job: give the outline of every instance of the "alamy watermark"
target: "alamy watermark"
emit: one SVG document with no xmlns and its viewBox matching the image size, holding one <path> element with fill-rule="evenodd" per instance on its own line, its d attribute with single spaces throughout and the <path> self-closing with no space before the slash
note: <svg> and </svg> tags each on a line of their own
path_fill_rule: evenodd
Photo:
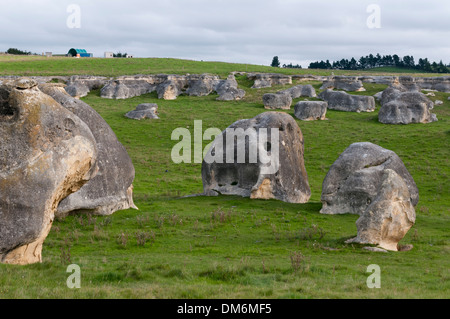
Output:
<svg viewBox="0 0 450 319">
<path fill-rule="evenodd" d="M 228 128 L 223 132 L 217 128 L 207 128 L 203 134 L 202 124 L 202 120 L 195 120 L 194 123 L 193 163 L 201 163 L 204 161 L 209 164 L 215 163 L 222 164 L 252 164 L 261 163 L 261 174 L 275 174 L 279 169 L 279 128 L 248 128 L 244 130 L 243 128 Z M 192 139 L 191 132 L 186 128 L 177 128 L 172 133 L 171 140 L 182 140 L 172 148 L 171 157 L 174 163 L 192 163 Z M 203 140 L 210 141 L 215 137 L 214 141 L 203 148 Z"/>
<path fill-rule="evenodd" d="M 71 289 L 80 289 L 81 287 L 81 267 L 75 264 L 70 264 L 67 268 L 66 272 L 71 274 L 67 279 L 66 283 L 68 288 Z"/>
<path fill-rule="evenodd" d="M 366 21 L 368 29 L 377 29 L 381 28 L 381 7 L 377 4 L 371 4 L 367 7 L 366 12 L 370 14 Z"/>
<path fill-rule="evenodd" d="M 67 17 L 66 24 L 69 29 L 81 28 L 81 8 L 79 5 L 75 4 L 69 4 L 66 10 L 68 14 L 69 13 L 71 14 Z"/>
<path fill-rule="evenodd" d="M 376 288 L 381 288 L 381 269 L 379 265 L 374 264 L 367 266 L 367 273 L 372 273 L 367 279 L 366 284 L 367 282 L 367 287 L 371 289 Z"/>
</svg>

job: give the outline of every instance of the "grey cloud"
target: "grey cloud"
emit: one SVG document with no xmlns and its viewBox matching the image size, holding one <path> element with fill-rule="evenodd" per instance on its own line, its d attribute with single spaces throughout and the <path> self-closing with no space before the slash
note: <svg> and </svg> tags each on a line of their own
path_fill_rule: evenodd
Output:
<svg viewBox="0 0 450 319">
<path fill-rule="evenodd" d="M 299 63 L 306 67 L 312 60 L 351 58 L 372 53 L 410 55 L 450 63 L 450 44 L 444 40 L 450 37 L 450 2 L 433 0 L 429 1 L 347 0 L 336 1 L 316 0 L 297 1 L 293 0 L 264 1 L 246 0 L 209 1 L 203 0 L 136 1 L 74 0 L 55 1 L 45 0 L 3 2 L 0 14 L 0 27 L 3 31 L 0 40 L 0 50 L 15 47 L 36 52 L 51 51 L 65 54 L 72 46 L 85 48 L 96 56 L 103 56 L 103 51 L 115 51 L 128 52 L 141 57 L 167 57 L 261 64 L 269 64 L 274 55 L 278 55 L 282 63 Z M 71 2 L 81 6 L 81 29 L 70 29 L 66 27 L 67 7 Z M 373 3 L 380 4 L 382 29 L 369 29 L 365 23 L 369 15 L 366 11 L 367 6 Z"/>
</svg>

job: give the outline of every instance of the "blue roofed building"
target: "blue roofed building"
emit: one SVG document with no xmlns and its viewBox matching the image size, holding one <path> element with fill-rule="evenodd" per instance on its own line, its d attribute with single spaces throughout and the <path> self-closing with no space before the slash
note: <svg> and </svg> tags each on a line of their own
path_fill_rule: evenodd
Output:
<svg viewBox="0 0 450 319">
<path fill-rule="evenodd" d="M 79 54 L 79 57 L 93 57 L 93 55 L 92 53 L 88 53 L 85 49 L 79 49 L 71 48 L 68 53 L 68 56 L 75 57 L 77 57 Z"/>
</svg>

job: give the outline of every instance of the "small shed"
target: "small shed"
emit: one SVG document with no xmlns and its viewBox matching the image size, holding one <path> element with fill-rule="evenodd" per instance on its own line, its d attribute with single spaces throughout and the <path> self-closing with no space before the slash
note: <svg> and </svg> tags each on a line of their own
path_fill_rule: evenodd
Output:
<svg viewBox="0 0 450 319">
<path fill-rule="evenodd" d="M 114 56 L 113 52 L 105 52 L 104 55 L 105 58 L 113 58 Z"/>
<path fill-rule="evenodd" d="M 87 52 L 85 49 L 79 49 L 71 48 L 68 53 L 68 56 L 77 57 L 75 56 L 84 57 L 92 57 L 92 54 Z"/>
</svg>

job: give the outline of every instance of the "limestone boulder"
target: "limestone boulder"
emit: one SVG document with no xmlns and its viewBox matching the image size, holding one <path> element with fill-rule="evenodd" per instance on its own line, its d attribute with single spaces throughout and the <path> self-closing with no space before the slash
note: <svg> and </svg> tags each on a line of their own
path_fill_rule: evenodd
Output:
<svg viewBox="0 0 450 319">
<path fill-rule="evenodd" d="M 292 104 L 292 99 L 290 93 L 280 92 L 278 93 L 268 93 L 263 95 L 263 103 L 265 108 L 268 109 L 290 109 L 290 108 Z"/>
<path fill-rule="evenodd" d="M 298 85 L 283 91 L 280 91 L 280 93 L 286 93 L 290 95 L 292 99 L 295 99 L 301 97 L 308 97 L 312 98 L 317 97 L 316 91 L 312 85 Z"/>
<path fill-rule="evenodd" d="M 133 182 L 135 175 L 135 170 L 132 162 L 125 148 L 118 140 L 115 134 L 111 128 L 99 114 L 87 104 L 80 100 L 74 98 L 67 94 L 61 85 L 45 84 L 40 86 L 41 90 L 50 96 L 59 103 L 66 109 L 80 118 L 90 129 L 95 139 L 98 151 L 98 161 L 99 173 L 79 190 L 61 201 L 56 212 L 60 216 L 65 216 L 70 213 L 89 213 L 99 215 L 110 215 L 116 211 L 131 208 L 136 208 L 133 202 Z"/>
<path fill-rule="evenodd" d="M 201 75 L 191 75 L 189 78 L 188 88 L 185 93 L 190 96 L 206 96 L 212 93 L 221 80 L 217 75 L 203 74 Z"/>
<path fill-rule="evenodd" d="M 52 98 L 39 90 L 36 81 L 24 78 L 19 80 L 11 87 L 0 87 L 0 236 L 0 262 L 11 264 L 28 264 L 42 261 L 42 246 L 51 228 L 58 205 L 64 198 L 77 191 L 97 174 L 97 150 L 95 138 L 87 125 L 73 113 L 63 107 Z"/>
<path fill-rule="evenodd" d="M 394 152 L 371 143 L 364 142 L 351 144 L 339 157 L 331 167 L 323 182 L 321 199 L 323 206 L 320 213 L 327 214 L 341 214 L 348 213 L 361 215 L 367 208 L 370 204 L 374 202 L 381 189 L 383 170 L 390 169 L 396 172 L 405 182 L 408 188 L 413 206 L 416 206 L 419 200 L 419 194 L 418 189 L 412 177 L 399 157 Z"/>
<path fill-rule="evenodd" d="M 254 199 L 276 199 L 291 203 L 304 203 L 308 201 L 311 194 L 304 162 L 304 144 L 302 132 L 294 119 L 288 114 L 281 112 L 265 112 L 251 119 L 240 120 L 232 124 L 220 135 L 216 137 L 202 163 L 202 176 L 204 192 L 208 196 L 227 195 L 237 195 Z"/>
<path fill-rule="evenodd" d="M 292 76 L 282 74 L 270 73 L 249 73 L 248 75 L 247 73 L 247 78 L 254 81 L 254 85 L 251 87 L 257 89 L 270 87 L 278 85 L 287 85 L 292 84 Z"/>
<path fill-rule="evenodd" d="M 217 85 L 215 89 L 215 90 L 219 95 L 220 96 L 216 99 L 222 101 L 227 101 L 240 100 L 245 96 L 246 92 L 243 90 L 238 88 L 238 84 L 235 78 L 234 74 L 230 74 L 227 78 L 226 80 L 221 80 Z"/>
<path fill-rule="evenodd" d="M 101 89 L 100 94 L 101 98 L 116 99 L 126 99 L 137 96 L 150 93 L 156 91 L 157 85 L 162 84 L 154 77 L 141 77 L 137 76 L 135 77 L 120 77 L 116 79 L 110 81 Z"/>
<path fill-rule="evenodd" d="M 382 248 L 393 251 L 398 251 L 398 244 L 414 224 L 416 217 L 414 206 L 411 202 L 411 197 L 407 186 L 403 178 L 394 171 L 390 169 L 371 168 L 367 170 L 379 170 L 381 171 L 379 191 L 374 199 L 362 213 L 356 223 L 357 229 L 357 237 L 346 242 L 348 243 L 371 244 L 377 245 Z"/>
<path fill-rule="evenodd" d="M 80 76 L 76 75 L 70 77 L 65 88 L 66 92 L 73 97 L 80 98 L 85 96 L 92 90 L 100 89 L 107 84 L 108 78 L 104 77 L 96 76 Z"/>
<path fill-rule="evenodd" d="M 157 86 L 157 89 L 156 89 L 158 96 L 159 99 L 170 100 L 175 100 L 182 92 L 180 88 L 177 84 L 176 82 L 169 80 Z"/>
<path fill-rule="evenodd" d="M 327 102 L 317 101 L 300 101 L 295 105 L 294 109 L 294 113 L 295 117 L 301 120 L 307 121 L 320 120 L 326 120 L 326 115 L 328 104 Z"/>
<path fill-rule="evenodd" d="M 403 92 L 399 90 L 389 88 L 384 92 L 388 91 L 388 93 L 383 93 L 382 105 L 378 115 L 378 118 L 381 123 L 388 124 L 399 124 L 422 123 L 429 123 L 437 121 L 437 116 L 430 111 L 434 108 L 434 103 L 424 94 L 420 92 Z"/>
<path fill-rule="evenodd" d="M 158 105 L 153 103 L 144 103 L 138 105 L 135 110 L 129 112 L 125 114 L 126 117 L 132 119 L 138 120 L 145 119 L 159 119 L 157 109 L 158 111 Z"/>
<path fill-rule="evenodd" d="M 321 90 L 330 89 L 334 89 L 348 91 L 365 91 L 362 81 L 360 81 L 357 77 L 343 76 L 336 76 L 331 79 L 332 80 L 326 81 L 324 82 L 321 88 Z"/>
<path fill-rule="evenodd" d="M 327 108 L 335 110 L 351 112 L 373 112 L 376 106 L 374 96 L 367 96 L 351 95 L 345 92 L 339 91 L 325 90 L 319 94 L 319 98 L 329 103 Z"/>
</svg>

